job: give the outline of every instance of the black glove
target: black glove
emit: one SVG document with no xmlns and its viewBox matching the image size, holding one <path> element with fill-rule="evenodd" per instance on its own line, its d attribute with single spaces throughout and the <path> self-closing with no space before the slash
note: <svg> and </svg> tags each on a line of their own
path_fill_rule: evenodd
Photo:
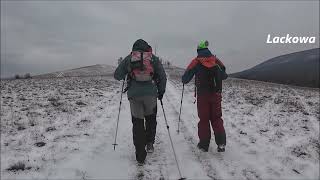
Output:
<svg viewBox="0 0 320 180">
<path fill-rule="evenodd" d="M 158 93 L 158 99 L 161 101 L 163 99 L 163 95 L 165 94 L 162 93 Z"/>
</svg>

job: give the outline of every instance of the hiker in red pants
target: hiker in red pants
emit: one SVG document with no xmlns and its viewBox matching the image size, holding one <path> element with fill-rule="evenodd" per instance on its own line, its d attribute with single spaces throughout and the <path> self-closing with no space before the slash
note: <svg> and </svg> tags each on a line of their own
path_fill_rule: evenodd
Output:
<svg viewBox="0 0 320 180">
<path fill-rule="evenodd" d="M 215 141 L 218 147 L 218 152 L 224 152 L 226 143 L 226 135 L 225 130 L 223 124 L 221 106 L 221 102 L 222 80 L 226 79 L 227 75 L 225 71 L 225 67 L 221 61 L 214 55 L 213 56 L 208 47 L 208 41 L 201 41 L 197 48 L 197 52 L 198 56 L 194 58 L 187 68 L 182 78 L 182 83 L 185 84 L 191 81 L 191 80 L 195 74 L 195 83 L 196 87 L 197 103 L 198 115 L 200 119 L 198 126 L 198 134 L 200 141 L 197 146 L 201 151 L 207 152 L 210 144 L 211 135 L 210 122 L 215 136 Z"/>
</svg>

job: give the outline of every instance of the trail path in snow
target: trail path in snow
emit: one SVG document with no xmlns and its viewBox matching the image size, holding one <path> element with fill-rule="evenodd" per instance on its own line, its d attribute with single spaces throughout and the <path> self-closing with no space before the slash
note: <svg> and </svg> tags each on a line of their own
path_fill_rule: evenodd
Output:
<svg viewBox="0 0 320 180">
<path fill-rule="evenodd" d="M 48 170 L 49 177 L 68 178 L 99 179 L 172 179 L 178 179 L 179 175 L 174 158 L 160 103 L 158 103 L 157 125 L 157 132 L 154 146 L 155 150 L 154 153 L 148 153 L 144 166 L 138 166 L 135 159 L 134 148 L 132 140 L 132 127 L 129 103 L 126 96 L 123 96 L 123 103 L 121 109 L 117 142 L 116 150 L 114 151 L 112 146 L 115 133 L 116 122 L 116 118 L 102 125 L 108 127 L 105 132 L 101 132 L 95 143 L 97 144 L 92 151 L 87 154 L 77 154 L 70 157 L 70 161 Z M 182 168 L 182 174 L 189 179 L 216 179 L 214 169 L 203 159 L 199 161 L 199 151 L 190 145 L 181 134 L 177 136 L 176 127 L 177 112 L 173 106 L 167 99 L 171 98 L 166 96 L 164 99 L 164 105 L 165 111 L 169 125 L 169 129 L 173 140 L 179 163 Z M 111 116 L 117 118 L 117 107 L 113 107 Z M 194 154 L 196 150 L 198 154 Z"/>
<path fill-rule="evenodd" d="M 312 90 L 280 85 L 234 79 L 225 80 L 222 106 L 224 123 L 227 135 L 227 142 L 226 153 L 217 153 L 213 135 L 208 153 L 203 153 L 196 146 L 198 142 L 197 127 L 198 120 L 196 107 L 193 96 L 193 85 L 186 85 L 182 109 L 181 122 L 179 135 L 177 131 L 182 85 L 179 79 L 181 75 L 172 76 L 175 71 L 168 71 L 169 77 L 163 102 L 171 134 L 183 176 L 189 179 L 314 179 L 319 176 L 319 92 Z M 57 106 L 47 105 L 47 95 L 38 94 L 37 98 L 30 99 L 31 103 L 37 102 L 43 110 L 58 116 L 43 115 L 44 120 L 49 121 L 49 124 L 40 124 L 34 127 L 43 129 L 52 123 L 58 130 L 46 132 L 42 130 L 40 134 L 47 138 L 47 145 L 43 147 L 34 147 L 32 138 L 20 138 L 22 145 L 10 139 L 11 135 L 4 133 L 6 139 L 2 139 L 2 144 L 9 143 L 7 147 L 1 149 L 1 155 L 7 155 L 9 160 L 3 160 L 1 165 L 7 167 L 19 157 L 28 165 L 38 165 L 27 171 L 9 172 L 2 168 L 1 178 L 22 179 L 34 178 L 43 179 L 138 179 L 142 180 L 153 179 L 165 180 L 170 179 L 178 179 L 179 175 L 174 158 L 160 103 L 158 103 L 157 130 L 154 153 L 148 154 L 144 166 L 138 166 L 135 159 L 135 152 L 132 140 L 132 126 L 130 108 L 126 95 L 123 96 L 116 150 L 113 146 L 120 94 L 119 90 L 120 83 L 106 77 L 102 78 L 47 80 L 43 82 L 34 80 L 34 84 L 40 87 L 47 82 L 56 83 L 61 87 L 68 82 L 72 83 L 55 96 L 62 98 Z M 28 131 L 33 127 L 25 126 L 29 129 L 21 131 L 13 131 L 14 137 L 29 137 Z M 3 116 L 8 122 L 2 125 L 14 129 L 10 124 L 10 115 L 3 111 Z M 16 104 L 21 101 L 28 105 L 29 101 L 13 98 L 12 104 Z M 86 102 L 85 106 L 74 106 L 76 100 Z M 10 93 L 2 97 L 4 103 L 9 102 Z M 32 86 L 26 86 L 29 94 L 35 93 Z M 17 109 L 16 116 L 23 116 L 22 110 Z M 69 110 L 63 114 L 59 111 L 64 108 Z M 7 87 L 2 92 L 9 92 Z M 76 109 L 68 113 L 70 108 Z M 29 164 L 29 159 L 34 162 Z"/>
</svg>

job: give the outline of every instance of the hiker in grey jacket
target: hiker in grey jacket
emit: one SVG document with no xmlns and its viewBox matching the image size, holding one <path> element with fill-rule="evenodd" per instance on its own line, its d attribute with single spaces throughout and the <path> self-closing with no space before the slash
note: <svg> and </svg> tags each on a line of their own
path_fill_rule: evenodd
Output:
<svg viewBox="0 0 320 180">
<path fill-rule="evenodd" d="M 157 97 L 161 101 L 165 92 L 167 77 L 166 79 L 166 74 L 158 57 L 152 54 L 152 50 L 148 43 L 141 39 L 139 39 L 134 44 L 131 53 L 121 61 L 114 74 L 114 78 L 118 80 L 123 80 L 127 75 L 127 94 L 130 104 L 133 127 L 133 141 L 136 151 L 136 158 L 139 163 L 144 163 L 148 151 L 149 153 L 153 152 L 154 148 L 153 146 L 155 138 L 157 122 L 156 120 L 157 108 Z"/>
</svg>

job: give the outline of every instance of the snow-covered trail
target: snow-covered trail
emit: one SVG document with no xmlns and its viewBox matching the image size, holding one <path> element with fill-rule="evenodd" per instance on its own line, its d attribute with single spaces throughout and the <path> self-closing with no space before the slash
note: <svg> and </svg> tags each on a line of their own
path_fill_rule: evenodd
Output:
<svg viewBox="0 0 320 180">
<path fill-rule="evenodd" d="M 179 176 L 165 123 L 164 117 L 160 103 L 158 103 L 157 128 L 157 132 L 154 146 L 155 150 L 154 153 L 148 154 L 144 166 L 137 166 L 135 158 L 133 142 L 132 141 L 132 127 L 130 111 L 130 107 L 126 95 L 123 98 L 123 105 L 121 111 L 117 141 L 119 145 L 116 147 L 116 151 L 114 151 L 111 143 L 105 143 L 101 145 L 93 157 L 88 158 L 87 162 L 81 162 L 87 165 L 79 171 L 85 172 L 87 178 L 100 179 L 98 178 L 117 179 L 178 179 Z M 165 106 L 165 111 L 169 125 L 169 129 L 172 137 L 180 166 L 183 167 L 182 172 L 183 176 L 192 179 L 213 179 L 213 177 L 208 177 L 203 168 L 190 151 L 189 146 L 182 136 L 176 135 L 174 123 L 177 118 L 176 111 L 169 106 Z M 111 129 L 105 137 L 105 142 L 113 142 L 115 131 L 115 129 Z M 170 103 L 164 98 L 164 104 Z M 115 127 L 115 121 L 112 125 Z"/>
<path fill-rule="evenodd" d="M 70 156 L 67 162 L 60 163 L 47 171 L 48 178 L 63 178 L 108 179 L 178 179 L 179 175 L 174 158 L 160 103 L 158 103 L 157 130 L 154 153 L 147 155 L 145 165 L 139 167 L 136 163 L 132 138 L 132 127 L 129 102 L 124 94 L 121 110 L 117 142 L 116 150 L 114 152 L 113 145 L 114 139 L 118 104 L 112 108 L 112 120 L 101 125 L 107 127 L 104 132 L 101 131 L 91 146 L 91 150 L 84 153 L 75 154 Z M 194 156 L 195 149 L 190 147 L 189 142 L 184 139 L 182 135 L 177 135 L 175 122 L 178 117 L 176 112 L 168 100 L 171 97 L 166 97 L 163 101 L 166 115 L 170 127 L 169 129 L 173 140 L 179 163 L 182 168 L 182 174 L 189 179 L 215 179 L 214 169 L 208 163 L 206 164 L 196 159 L 199 157 Z"/>
<path fill-rule="evenodd" d="M 120 94 L 119 89 L 121 84 L 107 77 L 101 78 L 82 78 L 42 80 L 32 80 L 29 86 L 23 81 L 15 81 L 11 84 L 9 83 L 2 89 L 3 93 L 3 109 L 7 109 L 14 104 L 17 117 L 12 117 L 3 110 L 2 116 L 6 123 L 1 124 L 7 130 L 3 132 L 2 144 L 7 144 L 1 148 L 1 154 L 7 158 L 2 158 L 1 179 L 13 178 L 18 179 L 178 179 L 179 175 L 174 158 L 160 103 L 158 103 L 157 130 L 154 153 L 148 155 L 144 166 L 137 166 L 132 138 L 132 127 L 129 102 L 124 94 L 120 117 L 116 151 L 113 146 Z M 176 112 L 169 106 L 169 102 L 164 99 L 165 109 L 171 133 L 182 171 L 183 176 L 193 179 L 211 179 L 189 149 L 189 145 L 182 136 L 176 134 L 176 128 L 174 123 L 177 119 Z M 27 116 L 32 110 L 27 109 L 26 116 L 21 109 L 32 105 L 37 108 L 38 115 L 44 118 L 43 122 L 36 121 L 36 125 L 30 124 L 34 122 Z M 16 164 L 16 162 L 24 163 L 29 169 L 8 172 L 7 168 Z M 8 93 L 11 86 L 20 87 L 15 89 L 20 96 L 9 101 L 12 95 Z M 17 130 L 15 125 L 11 120 L 22 119 L 18 125 L 27 128 L 23 130 Z M 39 135 L 46 144 L 41 147 L 35 147 L 34 143 L 39 139 Z M 28 89 L 23 95 L 30 98 L 20 101 L 22 94 L 20 89 Z M 60 86 L 59 91 L 55 92 L 47 91 L 53 86 Z M 48 84 L 49 81 L 50 85 L 43 88 L 43 84 Z M 35 98 L 40 100 L 34 102 Z M 36 137 L 30 136 L 34 134 Z"/>
<path fill-rule="evenodd" d="M 114 99 L 118 101 L 114 106 L 103 108 L 101 114 L 109 114 L 105 111 L 111 111 L 110 117 L 110 121 L 102 120 L 100 126 L 105 127 L 102 131 L 96 132 L 97 136 L 90 144 L 90 149 L 83 153 L 79 153 L 69 156 L 67 161 L 61 162 L 55 166 L 47 170 L 47 178 L 52 179 L 60 178 L 63 179 L 158 179 L 163 176 L 167 177 L 166 147 L 162 140 L 163 133 L 161 131 L 157 134 L 155 150 L 155 153 L 149 156 L 144 169 L 136 165 L 133 142 L 132 141 L 132 127 L 129 103 L 125 94 L 123 97 L 119 125 L 116 150 L 113 147 L 115 132 L 120 96 L 117 92 L 117 98 Z M 158 155 L 163 152 L 163 156 Z M 82 146 L 86 146 L 86 144 L 82 144 Z"/>
<path fill-rule="evenodd" d="M 54 80 L 30 81 L 31 85 L 21 81 L 14 81 L 2 87 L 2 124 L 1 157 L 1 179 L 139 179 L 143 180 L 154 179 L 178 179 L 179 175 L 173 154 L 161 106 L 158 101 L 157 128 L 154 153 L 147 155 L 145 166 L 137 166 L 134 146 L 132 140 L 132 126 L 130 108 L 126 95 L 124 95 L 121 110 L 116 150 L 113 146 L 120 94 L 120 83 L 110 77 L 96 78 L 78 78 Z M 183 176 L 189 179 L 316 179 L 319 175 L 319 91 L 259 82 L 234 79 L 225 80 L 222 106 L 224 123 L 227 135 L 227 142 L 226 153 L 217 153 L 213 135 L 208 153 L 203 153 L 196 146 L 198 142 L 197 127 L 198 120 L 197 111 L 193 96 L 193 83 L 186 85 L 183 103 L 179 135 L 177 131 L 182 85 L 179 79 L 181 75 L 172 75 L 174 71 L 168 71 L 169 77 L 163 103 L 177 156 Z M 8 172 L 7 168 L 18 161 L 24 162 L 29 169 Z M 39 147 L 33 145 L 40 140 L 46 142 L 45 146 Z M 52 87 L 60 87 L 59 91 L 53 92 L 49 91 Z"/>
<path fill-rule="evenodd" d="M 123 100 L 121 118 L 119 122 L 119 129 L 116 150 L 113 149 L 114 138 L 119 102 L 115 103 L 114 107 L 106 107 L 101 111 L 105 114 L 107 110 L 112 112 L 109 116 L 111 117 L 110 121 L 103 121 L 99 126 L 105 127 L 104 131 L 96 132 L 97 136 L 92 142 L 91 148 L 86 152 L 72 155 L 67 162 L 63 162 L 49 170 L 48 178 L 75 179 L 105 179 L 106 177 L 109 179 L 127 179 L 129 174 L 134 172 L 127 172 L 128 168 L 130 170 L 132 165 L 130 160 L 133 159 L 133 153 L 128 153 L 132 148 L 130 145 L 130 129 L 127 125 L 129 121 L 128 107 L 124 101 L 126 100 L 124 95 Z M 115 99 L 119 101 L 119 97 Z M 115 95 L 119 96 L 119 93 Z M 81 145 L 85 147 L 85 144 Z"/>
</svg>

